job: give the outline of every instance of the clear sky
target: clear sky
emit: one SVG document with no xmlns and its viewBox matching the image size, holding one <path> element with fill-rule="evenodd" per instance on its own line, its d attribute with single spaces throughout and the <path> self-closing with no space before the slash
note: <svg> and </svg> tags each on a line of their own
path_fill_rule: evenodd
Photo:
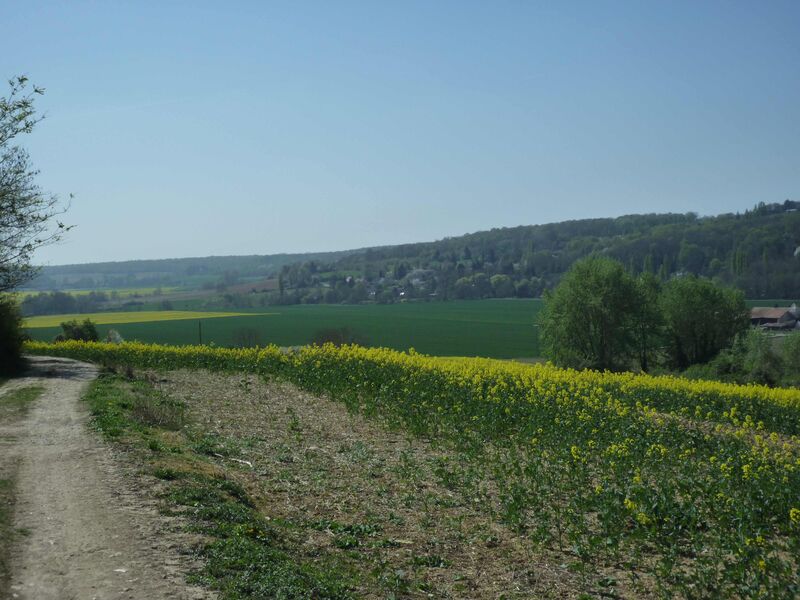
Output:
<svg viewBox="0 0 800 600">
<path fill-rule="evenodd" d="M 633 213 L 694 211 L 704 214 L 744 210 L 756 203 L 800 199 L 800 11 L 799 1 L 532 2 L 446 1 L 293 2 L 44 2 L 0 0 L 0 78 L 23 74 L 48 91 L 37 105 L 48 117 L 25 141 L 46 190 L 75 197 L 66 221 L 77 225 L 65 243 L 39 251 L 35 260 L 48 264 L 147 258 L 316 251 L 431 240 L 494 227 Z"/>
</svg>

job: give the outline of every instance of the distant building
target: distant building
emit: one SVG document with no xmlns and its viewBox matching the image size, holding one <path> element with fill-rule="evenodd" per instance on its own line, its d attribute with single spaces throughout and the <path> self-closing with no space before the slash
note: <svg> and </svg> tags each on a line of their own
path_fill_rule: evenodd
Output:
<svg viewBox="0 0 800 600">
<path fill-rule="evenodd" d="M 790 307 L 786 308 L 755 307 L 751 309 L 750 318 L 751 325 L 758 326 L 768 329 L 788 329 L 795 328 L 798 323 L 799 312 L 795 304 Z"/>
</svg>

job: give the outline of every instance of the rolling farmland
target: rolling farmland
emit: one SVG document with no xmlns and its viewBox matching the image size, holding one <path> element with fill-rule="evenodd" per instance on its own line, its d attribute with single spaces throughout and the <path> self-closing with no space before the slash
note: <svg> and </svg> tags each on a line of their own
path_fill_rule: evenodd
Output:
<svg viewBox="0 0 800 600">
<path fill-rule="evenodd" d="M 308 305 L 269 307 L 269 312 L 243 312 L 229 313 L 178 311 L 157 311 L 37 317 L 26 322 L 29 334 L 34 340 L 49 341 L 60 331 L 58 323 L 71 318 L 82 319 L 88 317 L 97 323 L 101 338 L 110 328 L 117 329 L 125 340 L 170 344 L 194 344 L 199 342 L 198 321 L 202 322 L 203 342 L 223 346 L 234 345 L 240 332 L 247 331 L 254 333 L 259 343 L 289 346 L 308 344 L 320 330 L 346 327 L 360 336 L 371 346 L 381 346 L 401 350 L 412 348 L 424 353 L 443 356 L 481 356 L 499 358 L 537 357 L 539 353 L 535 317 L 541 307 L 540 300 L 493 300 L 383 305 Z"/>
</svg>

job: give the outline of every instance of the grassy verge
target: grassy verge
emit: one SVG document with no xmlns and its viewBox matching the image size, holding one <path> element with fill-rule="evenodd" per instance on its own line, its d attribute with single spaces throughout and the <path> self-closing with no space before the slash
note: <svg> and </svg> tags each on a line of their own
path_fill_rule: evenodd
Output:
<svg viewBox="0 0 800 600">
<path fill-rule="evenodd" d="M 233 472 L 227 472 L 211 462 L 208 457 L 225 453 L 225 445 L 185 423 L 184 405 L 160 393 L 144 380 L 132 381 L 108 374 L 100 377 L 92 386 L 86 397 L 92 413 L 94 426 L 107 437 L 137 451 L 146 471 L 165 482 L 165 490 L 162 494 L 165 512 L 183 516 L 193 532 L 202 534 L 204 541 L 198 551 L 204 560 L 204 567 L 192 576 L 193 581 L 220 591 L 223 598 L 232 599 L 260 597 L 281 598 L 351 598 L 354 582 L 347 569 L 322 557 L 310 560 L 296 555 L 290 542 L 291 527 L 271 522 L 258 512 L 255 500 Z"/>
<path fill-rule="evenodd" d="M 11 545 L 16 537 L 24 532 L 14 530 L 12 522 L 15 498 L 15 477 L 17 466 L 15 458 L 12 453 L 2 452 L 0 456 L 0 596 L 5 597 L 10 576 L 9 563 Z M 22 418 L 33 401 L 42 393 L 42 387 L 29 387 L 13 391 L 0 397 L 0 425 L 7 425 Z M 0 436 L 0 443 L 4 442 Z"/>
<path fill-rule="evenodd" d="M 15 390 L 0 397 L 0 423 L 9 422 L 16 420 L 24 416 L 31 403 L 41 395 L 43 388 L 38 386 L 33 386 Z"/>
</svg>

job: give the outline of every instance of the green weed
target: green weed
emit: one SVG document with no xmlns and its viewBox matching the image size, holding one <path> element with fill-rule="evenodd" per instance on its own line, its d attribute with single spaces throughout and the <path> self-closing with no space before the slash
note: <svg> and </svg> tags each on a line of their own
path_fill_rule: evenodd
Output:
<svg viewBox="0 0 800 600">
<path fill-rule="evenodd" d="M 41 395 L 44 390 L 41 386 L 29 386 L 12 391 L 0 396 L 0 421 L 8 421 L 17 419 L 23 416 L 30 407 L 33 402 Z"/>
</svg>

